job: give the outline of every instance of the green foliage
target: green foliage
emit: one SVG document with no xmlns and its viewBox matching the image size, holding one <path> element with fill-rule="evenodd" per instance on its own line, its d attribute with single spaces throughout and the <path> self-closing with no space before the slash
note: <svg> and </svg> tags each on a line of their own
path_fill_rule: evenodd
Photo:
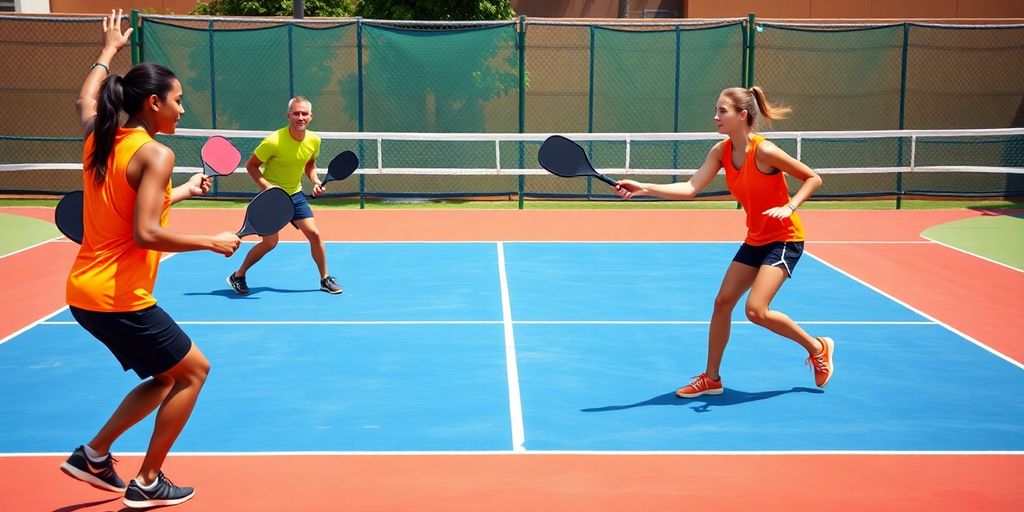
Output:
<svg viewBox="0 0 1024 512">
<path fill-rule="evenodd" d="M 217 16 L 221 15 L 240 16 L 292 16 L 294 12 L 293 0 L 212 0 L 205 4 L 200 0 L 189 13 L 193 15 L 206 15 Z M 304 15 L 311 17 L 351 17 L 355 9 L 352 0 L 304 0 Z"/>
<path fill-rule="evenodd" d="M 516 16 L 508 0 L 360 0 L 355 15 L 369 19 L 392 20 L 485 21 L 492 20 L 509 20 Z"/>
</svg>

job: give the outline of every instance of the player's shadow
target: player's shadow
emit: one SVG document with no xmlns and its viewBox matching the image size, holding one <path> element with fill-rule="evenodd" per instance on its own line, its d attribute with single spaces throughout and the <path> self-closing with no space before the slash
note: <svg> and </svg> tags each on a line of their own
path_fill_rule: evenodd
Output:
<svg viewBox="0 0 1024 512">
<path fill-rule="evenodd" d="M 725 387 L 722 395 L 703 395 L 697 398 L 685 399 L 677 397 L 674 392 L 662 394 L 644 401 L 625 405 L 611 405 L 602 407 L 581 409 L 582 412 L 611 412 L 639 407 L 654 406 L 688 406 L 694 411 L 699 413 L 708 412 L 714 407 L 730 406 L 768 399 L 791 393 L 805 393 L 822 394 L 824 390 L 804 387 L 796 387 L 786 390 L 779 390 L 755 392 L 747 392 Z"/>
<path fill-rule="evenodd" d="M 105 500 L 101 500 L 76 504 L 54 509 L 53 512 L 73 512 L 82 509 L 95 507 L 116 501 L 120 502 L 121 497 L 114 497 Z"/>
<path fill-rule="evenodd" d="M 259 286 L 257 287 L 251 287 L 249 295 L 239 295 L 230 289 L 224 289 L 214 290 L 207 292 L 187 292 L 182 295 L 191 296 L 218 296 L 236 300 L 245 300 L 258 299 L 254 296 L 262 293 L 280 293 L 285 294 L 308 293 L 320 292 L 318 288 L 303 289 L 299 290 L 293 289 L 283 289 Z"/>
</svg>

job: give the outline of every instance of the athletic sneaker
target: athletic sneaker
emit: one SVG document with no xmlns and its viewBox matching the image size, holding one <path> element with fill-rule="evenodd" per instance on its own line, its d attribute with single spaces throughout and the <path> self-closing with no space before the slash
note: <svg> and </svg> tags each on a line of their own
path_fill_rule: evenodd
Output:
<svg viewBox="0 0 1024 512">
<path fill-rule="evenodd" d="M 236 294 L 241 295 L 248 295 L 250 292 L 248 287 L 246 281 L 245 277 L 236 277 L 235 273 L 231 273 L 227 279 L 228 284 L 230 285 Z"/>
<path fill-rule="evenodd" d="M 814 372 L 816 385 L 821 388 L 824 388 L 834 374 L 834 368 L 833 357 L 835 346 L 834 342 L 831 338 L 825 337 L 818 338 L 824 348 L 817 354 L 810 356 L 806 359 L 806 364 L 812 367 Z"/>
<path fill-rule="evenodd" d="M 113 492 L 124 492 L 126 488 L 125 483 L 119 477 L 113 467 L 115 460 L 109 452 L 102 462 L 94 462 L 87 457 L 83 446 L 79 446 L 60 467 L 62 471 L 73 478 L 89 484 L 96 488 Z"/>
<path fill-rule="evenodd" d="M 133 479 L 126 490 L 123 502 L 128 508 L 145 508 L 161 506 L 177 505 L 190 499 L 196 494 L 193 487 L 176 487 L 161 471 L 157 477 L 155 486 L 150 489 L 143 489 L 137 480 Z"/>
<path fill-rule="evenodd" d="M 705 372 L 700 375 L 695 376 L 693 381 L 689 384 L 677 390 L 676 395 L 680 398 L 694 398 L 705 394 L 714 395 L 719 395 L 723 393 L 723 386 L 720 378 L 718 381 L 714 381 L 709 378 Z"/>
<path fill-rule="evenodd" d="M 325 291 L 332 294 L 339 294 L 343 292 L 342 288 L 332 276 L 327 276 L 321 280 L 320 285 L 320 290 Z"/>
</svg>

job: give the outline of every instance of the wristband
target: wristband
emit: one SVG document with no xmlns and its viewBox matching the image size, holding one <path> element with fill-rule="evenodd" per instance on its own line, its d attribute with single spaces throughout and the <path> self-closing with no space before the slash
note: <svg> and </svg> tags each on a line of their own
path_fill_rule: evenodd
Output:
<svg viewBox="0 0 1024 512">
<path fill-rule="evenodd" d="M 110 70 L 108 66 L 99 62 L 95 62 L 91 67 L 92 70 L 92 68 L 101 67 L 105 70 L 107 75 L 111 74 L 110 73 Z"/>
<path fill-rule="evenodd" d="M 787 207 L 789 207 L 790 208 L 792 212 L 796 212 L 797 208 L 792 205 L 791 203 L 787 203 Z"/>
</svg>

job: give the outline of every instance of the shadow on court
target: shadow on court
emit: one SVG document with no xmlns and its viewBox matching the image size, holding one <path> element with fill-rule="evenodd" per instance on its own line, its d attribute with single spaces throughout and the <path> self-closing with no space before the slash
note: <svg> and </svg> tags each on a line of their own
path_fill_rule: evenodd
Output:
<svg viewBox="0 0 1024 512">
<path fill-rule="evenodd" d="M 84 508 L 88 508 L 98 506 L 116 501 L 120 501 L 122 497 L 119 496 L 108 499 L 76 504 L 63 507 L 53 510 L 53 512 L 73 512 Z"/>
<path fill-rule="evenodd" d="M 250 291 L 249 295 L 239 295 L 230 289 L 225 289 L 215 290 L 208 292 L 186 292 L 182 295 L 191 296 L 219 296 L 231 299 L 245 300 L 259 298 L 253 296 L 262 293 L 277 293 L 286 294 L 309 293 L 323 293 L 318 288 L 314 288 L 298 290 L 286 289 L 281 289 L 270 287 L 258 287 L 250 287 Z"/>
<path fill-rule="evenodd" d="M 613 405 L 595 408 L 582 409 L 581 412 L 609 412 L 648 406 L 679 406 L 684 405 L 689 406 L 696 413 L 710 412 L 710 408 L 735 405 L 767 399 L 790 393 L 806 393 L 821 394 L 825 392 L 820 389 L 801 387 L 794 387 L 788 390 L 780 390 L 756 392 L 746 392 L 725 387 L 722 395 L 704 395 L 696 398 L 686 399 L 677 397 L 674 392 L 666 393 L 641 402 L 625 405 Z"/>
</svg>

